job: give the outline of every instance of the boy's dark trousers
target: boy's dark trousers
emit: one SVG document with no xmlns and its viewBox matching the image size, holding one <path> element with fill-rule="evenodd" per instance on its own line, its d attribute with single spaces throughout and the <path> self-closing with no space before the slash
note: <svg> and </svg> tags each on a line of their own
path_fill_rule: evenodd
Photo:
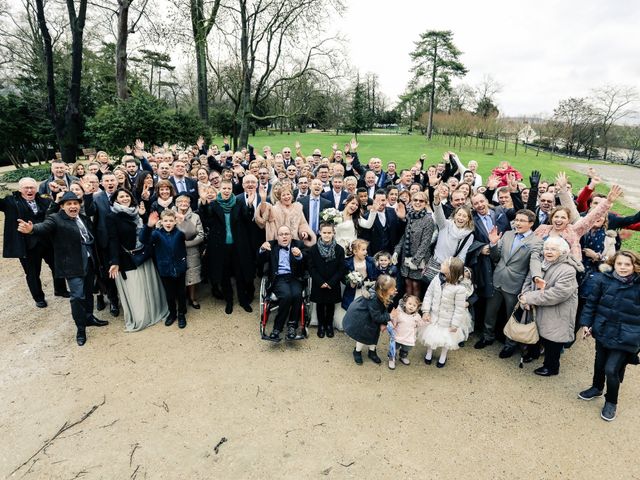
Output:
<svg viewBox="0 0 640 480">
<path fill-rule="evenodd" d="M 185 275 L 184 273 L 176 277 L 168 277 L 162 276 L 161 279 L 166 295 L 169 310 L 171 318 L 176 319 L 177 313 L 186 314 L 186 298 Z M 176 301 L 177 303 L 177 312 L 176 309 Z"/>
</svg>

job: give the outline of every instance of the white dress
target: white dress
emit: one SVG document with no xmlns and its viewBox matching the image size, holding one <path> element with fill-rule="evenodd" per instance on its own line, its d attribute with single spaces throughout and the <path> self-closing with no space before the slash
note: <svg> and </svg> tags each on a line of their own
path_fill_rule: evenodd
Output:
<svg viewBox="0 0 640 480">
<path fill-rule="evenodd" d="M 430 284 L 423 300 L 422 311 L 430 314 L 430 322 L 418 331 L 418 339 L 421 343 L 429 348 L 434 349 L 442 347 L 454 350 L 459 348 L 459 343 L 466 340 L 465 335 L 468 335 L 470 314 L 466 306 L 467 290 L 464 285 L 460 284 L 453 285 L 449 283 L 442 284 L 437 277 Z M 452 333 L 449 329 L 457 326 L 457 331 Z"/>
<path fill-rule="evenodd" d="M 349 254 L 351 244 L 357 237 L 355 226 L 352 219 L 343 220 L 343 221 L 337 224 L 335 228 L 336 235 L 335 236 L 337 244 L 343 247 L 348 256 Z M 367 219 L 359 218 L 358 223 L 361 228 L 370 229 L 373 225 L 377 216 L 377 212 L 370 212 L 370 213 Z"/>
</svg>

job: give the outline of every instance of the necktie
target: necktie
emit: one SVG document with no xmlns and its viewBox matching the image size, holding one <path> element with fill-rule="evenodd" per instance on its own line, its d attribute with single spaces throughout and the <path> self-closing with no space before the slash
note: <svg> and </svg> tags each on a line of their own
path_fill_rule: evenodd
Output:
<svg viewBox="0 0 640 480">
<path fill-rule="evenodd" d="M 179 183 L 179 193 L 181 193 L 185 192 L 186 188 L 185 189 L 185 184 L 184 180 L 180 180 Z"/>
<path fill-rule="evenodd" d="M 76 220 L 79 230 L 80 233 L 84 244 L 90 244 L 92 241 L 91 235 L 84 224 L 80 219 L 81 218 L 77 217 Z"/>
<path fill-rule="evenodd" d="M 312 203 L 312 209 L 310 217 L 311 215 L 310 221 L 311 219 L 311 224 L 310 226 L 313 232 L 317 234 L 318 226 L 318 210 L 319 204 L 318 206 L 319 200 L 316 198 L 311 198 L 310 200 Z"/>
<path fill-rule="evenodd" d="M 27 202 L 29 206 L 35 215 L 36 213 L 37 215 L 38 209 L 37 205 L 35 201 L 27 201 Z"/>
<path fill-rule="evenodd" d="M 488 233 L 489 232 L 491 231 L 493 227 L 493 223 L 491 218 L 490 215 L 487 215 L 483 217 L 483 220 L 485 224 Z"/>
<path fill-rule="evenodd" d="M 510 253 L 512 254 L 518 249 L 521 244 L 524 237 L 522 234 L 515 234 Z"/>
</svg>

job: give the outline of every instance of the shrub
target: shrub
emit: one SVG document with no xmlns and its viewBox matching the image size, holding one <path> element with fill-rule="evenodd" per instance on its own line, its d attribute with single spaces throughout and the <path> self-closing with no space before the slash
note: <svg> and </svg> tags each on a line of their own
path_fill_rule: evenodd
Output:
<svg viewBox="0 0 640 480">
<path fill-rule="evenodd" d="M 28 177 L 32 177 L 37 181 L 41 181 L 46 179 L 50 174 L 50 164 L 44 164 L 37 166 L 13 170 L 5 173 L 0 177 L 3 182 L 11 183 L 18 182 L 21 178 Z"/>
<path fill-rule="evenodd" d="M 206 135 L 206 128 L 196 115 L 190 111 L 185 112 L 177 111 L 168 108 L 165 102 L 145 93 L 139 92 L 127 101 L 119 101 L 114 104 L 102 105 L 94 117 L 87 122 L 86 135 L 89 143 L 112 154 L 119 154 L 126 145 L 132 145 L 137 137 L 148 143 L 148 148 L 153 144 L 160 145 L 164 142 L 177 143 L 187 140 L 195 142 L 199 135 Z"/>
</svg>

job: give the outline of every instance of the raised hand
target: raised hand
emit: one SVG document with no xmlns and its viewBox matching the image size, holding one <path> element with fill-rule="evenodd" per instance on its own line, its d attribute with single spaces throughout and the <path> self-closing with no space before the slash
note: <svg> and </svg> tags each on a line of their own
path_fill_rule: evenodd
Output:
<svg viewBox="0 0 640 480">
<path fill-rule="evenodd" d="M 590 178 L 592 178 L 596 175 L 596 171 L 594 167 L 588 167 L 586 175 Z"/>
<path fill-rule="evenodd" d="M 135 144 L 135 149 L 138 151 L 144 151 L 144 146 L 145 146 L 144 142 L 140 139 L 136 139 Z"/>
<path fill-rule="evenodd" d="M 261 246 L 261 249 L 264 251 L 271 251 L 271 245 L 270 243 L 265 241 Z"/>
<path fill-rule="evenodd" d="M 145 203 L 141 202 L 138 207 L 138 213 L 141 217 L 142 216 L 146 213 L 146 209 L 144 204 Z"/>
<path fill-rule="evenodd" d="M 534 169 L 529 177 L 530 185 L 530 187 L 533 188 L 537 189 L 538 188 L 541 177 L 541 173 Z"/>
<path fill-rule="evenodd" d="M 204 144 L 205 140 L 203 136 L 199 136 L 197 140 L 196 145 L 197 145 L 200 150 Z"/>
<path fill-rule="evenodd" d="M 558 189 L 562 192 L 565 192 L 567 188 L 568 179 L 565 173 L 566 172 L 559 172 L 556 177 L 555 184 Z"/>
<path fill-rule="evenodd" d="M 355 138 L 352 138 L 350 142 L 350 147 L 352 152 L 355 152 L 357 149 L 359 145 Z"/>
<path fill-rule="evenodd" d="M 185 215 L 181 213 L 177 212 L 176 215 L 176 223 L 179 224 L 183 223 L 184 219 L 185 219 Z"/>
<path fill-rule="evenodd" d="M 295 143 L 295 147 L 296 151 L 299 151 L 301 147 L 301 145 L 299 141 L 296 141 Z"/>
<path fill-rule="evenodd" d="M 406 207 L 403 202 L 398 202 L 397 205 L 396 213 L 397 217 L 401 220 L 404 220 L 406 217 Z"/>
<path fill-rule="evenodd" d="M 502 236 L 502 233 L 498 233 L 498 230 L 496 226 L 494 226 L 489 233 L 489 239 L 491 244 L 497 244 Z"/>
<path fill-rule="evenodd" d="M 258 193 L 262 203 L 266 202 L 267 198 L 267 187 L 262 185 L 259 185 L 258 188 Z"/>
<path fill-rule="evenodd" d="M 332 148 L 332 149 L 334 152 L 338 150 L 338 147 L 337 143 L 333 143 Z"/>
<path fill-rule="evenodd" d="M 622 188 L 618 185 L 614 184 L 611 188 L 607 196 L 607 200 L 612 203 L 616 201 L 623 193 L 623 192 Z"/>
<path fill-rule="evenodd" d="M 151 212 L 148 219 L 148 223 L 147 223 L 149 227 L 154 228 L 156 225 L 159 219 L 159 215 L 157 211 L 153 211 L 155 212 Z"/>
<path fill-rule="evenodd" d="M 495 190 L 498 186 L 500 182 L 499 178 L 495 175 L 491 175 L 488 179 L 487 182 L 487 188 L 490 190 Z"/>
<path fill-rule="evenodd" d="M 129 155 L 132 153 L 132 149 L 130 145 L 126 145 L 124 148 L 124 152 Z"/>
<path fill-rule="evenodd" d="M 302 255 L 302 254 L 301 250 L 297 247 L 293 247 L 291 250 L 291 254 L 295 257 L 298 257 Z"/>
<path fill-rule="evenodd" d="M 249 205 L 253 205 L 254 202 L 256 197 L 256 192 L 252 192 L 247 195 L 247 204 Z"/>
<path fill-rule="evenodd" d="M 601 177 L 595 174 L 591 177 L 591 181 L 590 185 L 592 189 L 595 189 L 596 186 L 602 182 Z"/>
</svg>

